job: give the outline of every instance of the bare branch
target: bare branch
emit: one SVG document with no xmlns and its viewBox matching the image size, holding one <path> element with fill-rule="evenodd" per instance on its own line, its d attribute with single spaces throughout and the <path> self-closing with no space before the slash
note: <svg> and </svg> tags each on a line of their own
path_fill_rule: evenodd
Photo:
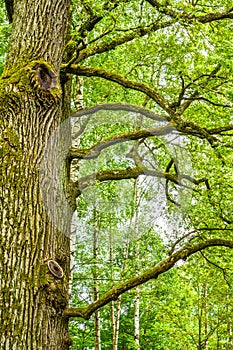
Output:
<svg viewBox="0 0 233 350">
<path fill-rule="evenodd" d="M 203 228 L 198 228 L 192 231 L 191 231 L 177 239 L 173 244 L 170 251 L 169 250 L 169 254 L 173 254 L 176 247 L 181 241 L 190 236 L 194 234 L 195 233 L 199 235 L 199 232 L 207 231 L 208 232 L 214 232 L 215 234 L 215 231 L 233 231 L 233 229 L 229 228 L 225 228 L 213 227 L 212 228 L 206 227 L 201 227 Z M 196 234 L 194 237 L 193 235 L 189 241 L 189 242 L 194 239 L 192 238 L 196 238 L 198 237 Z"/>
<path fill-rule="evenodd" d="M 212 101 L 202 96 L 198 96 L 200 97 L 184 97 L 184 100 L 197 101 L 205 101 L 210 104 L 218 107 L 231 108 L 232 108 L 232 105 L 227 104 L 223 104 Z"/>
<path fill-rule="evenodd" d="M 185 88 L 186 90 L 187 88 L 187 87 L 192 85 L 193 82 L 198 80 L 203 77 L 207 77 L 205 81 L 201 83 L 201 89 L 203 90 L 213 78 L 218 78 L 216 75 L 219 71 L 221 67 L 220 65 L 217 65 L 210 74 L 204 75 L 195 79 L 194 81 L 189 83 Z M 198 97 L 199 93 L 198 87 L 192 94 L 189 98 L 186 98 L 186 102 L 183 103 L 179 109 L 180 113 L 183 114 L 186 109 L 190 106 L 192 102 L 196 100 L 199 96 Z"/>
<path fill-rule="evenodd" d="M 117 285 L 107 292 L 97 300 L 88 306 L 79 308 L 67 308 L 64 312 L 64 317 L 81 317 L 85 319 L 89 319 L 92 314 L 97 310 L 107 304 L 113 300 L 117 300 L 118 297 L 127 291 L 132 289 L 137 286 L 141 285 L 147 282 L 152 279 L 156 279 L 162 274 L 169 270 L 180 260 L 186 260 L 190 256 L 209 247 L 214 247 L 221 246 L 226 247 L 233 248 L 233 241 L 220 239 L 216 238 L 217 239 L 210 239 L 192 246 L 186 246 L 170 256 L 166 259 L 158 264 L 154 267 L 143 273 Z"/>
<path fill-rule="evenodd" d="M 223 274 L 224 279 L 229 287 L 231 287 L 231 286 L 228 280 L 227 281 L 226 270 L 227 269 L 223 268 L 214 262 L 212 261 L 208 258 L 206 256 L 202 251 L 201 254 L 203 257 L 208 263 L 221 270 Z"/>
</svg>

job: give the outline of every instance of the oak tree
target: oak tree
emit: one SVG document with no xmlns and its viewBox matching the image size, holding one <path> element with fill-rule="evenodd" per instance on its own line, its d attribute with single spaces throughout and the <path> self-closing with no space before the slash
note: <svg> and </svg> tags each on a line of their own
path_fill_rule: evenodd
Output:
<svg viewBox="0 0 233 350">
<path fill-rule="evenodd" d="M 232 150 L 232 68 L 228 37 L 232 35 L 233 8 L 228 2 L 186 1 L 108 1 L 92 2 L 63 0 L 5 0 L 6 12 L 12 26 L 7 57 L 0 82 L 1 136 L 1 219 L 2 225 L 0 245 L 1 275 L 0 343 L 2 349 L 68 349 L 71 343 L 68 331 L 69 317 L 80 317 L 87 319 L 97 310 L 129 290 L 157 277 L 170 269 L 180 260 L 185 260 L 191 255 L 212 247 L 233 247 L 232 230 L 232 214 L 228 206 L 232 198 L 231 164 Z M 70 229 L 72 216 L 76 208 L 76 199 L 93 181 L 104 182 L 138 178 L 143 175 L 164 179 L 165 196 L 172 207 L 180 206 L 174 195 L 177 187 L 192 187 L 195 191 L 189 231 L 181 234 L 174 240 L 167 258 L 140 274 L 115 286 L 88 305 L 78 308 L 69 308 L 70 254 Z M 100 110 L 121 110 L 139 114 L 148 120 L 156 121 L 157 125 L 112 133 L 91 144 L 72 146 L 70 114 L 74 112 L 77 118 L 85 117 L 77 136 L 84 132 L 89 116 Z M 165 157 L 163 169 L 156 169 L 140 155 L 140 144 L 149 150 L 150 156 L 161 147 L 156 142 L 159 136 L 168 135 L 171 130 L 187 138 L 195 169 L 192 175 L 181 169 L 176 159 Z M 130 166 L 100 170 L 72 181 L 71 172 L 73 163 L 97 158 L 112 145 L 134 141 L 130 155 Z M 84 107 L 94 106 L 85 110 L 73 111 L 80 82 L 75 77 L 84 77 Z M 55 182 L 63 194 L 59 195 L 53 187 Z M 202 207 L 195 206 L 201 201 Z"/>
</svg>

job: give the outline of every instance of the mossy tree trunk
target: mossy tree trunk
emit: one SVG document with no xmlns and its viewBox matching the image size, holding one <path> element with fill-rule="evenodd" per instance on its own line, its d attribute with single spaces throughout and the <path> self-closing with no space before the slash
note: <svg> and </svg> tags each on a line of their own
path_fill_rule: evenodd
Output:
<svg viewBox="0 0 233 350">
<path fill-rule="evenodd" d="M 6 67 L 0 82 L 0 98 L 2 146 L 1 203 L 1 216 L 2 227 L 0 239 L 0 269 L 1 278 L 0 301 L 0 349 L 5 350 L 53 350 L 68 349 L 70 341 L 67 329 L 67 319 L 63 317 L 63 311 L 68 302 L 69 258 L 69 227 L 72 213 L 70 209 L 63 213 L 64 229 L 59 231 L 51 222 L 41 196 L 41 184 L 39 174 L 40 164 L 46 144 L 55 128 L 65 119 L 64 110 L 68 110 L 65 104 L 59 77 L 59 70 L 66 37 L 69 0 L 31 0 L 29 1 L 14 1 L 14 10 L 11 42 Z M 49 271 L 47 260 L 54 260 L 64 269 L 64 278 L 57 278 Z M 69 143 L 69 134 L 61 140 L 57 137 L 54 147 L 59 149 L 60 145 L 64 146 L 64 139 Z M 50 197 L 50 189 L 45 176 L 42 191 L 47 191 L 46 197 Z M 66 170 L 64 164 L 59 181 L 66 185 Z M 64 210 L 58 200 L 57 207 L 51 210 Z"/>
</svg>

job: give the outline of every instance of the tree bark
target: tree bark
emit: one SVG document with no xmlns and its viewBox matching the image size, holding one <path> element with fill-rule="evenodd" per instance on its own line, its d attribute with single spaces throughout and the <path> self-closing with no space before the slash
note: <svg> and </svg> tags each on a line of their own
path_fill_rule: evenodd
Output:
<svg viewBox="0 0 233 350">
<path fill-rule="evenodd" d="M 2 283 L 0 291 L 0 348 L 4 350 L 29 350 L 57 350 L 69 348 L 68 321 L 61 315 L 68 302 L 69 260 L 69 233 L 72 210 L 68 205 L 65 210 L 60 197 L 55 208 L 52 200 L 52 212 L 63 213 L 60 231 L 50 222 L 42 197 L 45 191 L 47 199 L 54 195 L 45 174 L 41 183 L 39 173 L 41 161 L 46 165 L 43 155 L 45 147 L 53 131 L 63 120 L 62 109 L 63 100 L 59 77 L 59 69 L 66 36 L 66 27 L 69 5 L 69 0 L 36 0 L 34 1 L 15 1 L 11 42 L 6 67 L 1 80 L 0 90 L 2 150 L 1 203 L 1 217 L 2 227 L 0 240 L 1 278 Z M 64 158 L 59 152 L 69 141 L 68 133 L 55 138 L 53 146 L 58 153 L 54 152 L 61 169 L 57 181 L 65 186 L 67 181 L 66 165 L 59 163 Z M 55 260 L 64 271 L 64 277 L 58 278 L 48 268 L 48 260 Z"/>
</svg>

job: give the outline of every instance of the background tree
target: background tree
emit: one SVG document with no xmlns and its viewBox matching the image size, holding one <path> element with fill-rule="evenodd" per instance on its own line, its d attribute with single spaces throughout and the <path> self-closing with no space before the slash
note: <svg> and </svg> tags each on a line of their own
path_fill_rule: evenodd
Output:
<svg viewBox="0 0 233 350">
<path fill-rule="evenodd" d="M 5 0 L 5 14 L 1 8 L 1 37 L 4 41 L 1 51 L 1 66 L 3 70 L 0 83 L 2 145 L 1 208 L 1 273 L 0 344 L 3 349 L 68 349 L 71 343 L 68 333 L 68 321 L 71 316 L 85 319 L 126 292 L 153 279 L 174 267 L 177 262 L 199 252 L 206 262 L 202 269 L 212 264 L 226 275 L 232 258 L 224 247 L 233 247 L 232 230 L 232 106 L 232 67 L 231 46 L 233 9 L 228 1 L 194 1 L 126 1 L 76 2 L 52 0 L 20 1 Z M 151 221 L 152 230 L 146 229 L 149 222 L 140 222 L 145 226 L 144 235 L 152 234 L 152 238 L 163 251 L 157 260 L 151 253 L 137 271 L 130 267 L 122 277 L 119 268 L 115 275 L 118 283 L 106 283 L 95 302 L 83 288 L 86 301 L 69 307 L 70 251 L 70 227 L 78 196 L 86 208 L 85 195 L 96 193 L 115 202 L 125 187 L 126 206 L 121 208 L 120 217 L 127 223 L 130 216 L 127 207 L 133 207 L 133 179 L 138 178 L 146 201 L 150 203 L 151 190 L 147 190 L 148 183 L 142 184 L 146 175 L 149 180 L 158 178 L 166 200 L 162 215 L 165 224 L 163 228 Z M 221 349 L 221 334 L 225 333 L 229 345 L 232 340 L 230 309 L 232 296 L 226 287 L 227 306 L 224 316 L 220 306 L 215 310 L 216 318 L 211 322 L 208 309 L 212 302 L 208 286 L 214 287 L 214 279 L 209 280 L 187 270 L 187 275 L 192 274 L 197 280 L 198 291 L 193 291 L 197 301 L 198 330 L 181 328 L 181 334 L 188 336 L 193 346 L 206 347 L 214 332 L 217 347 Z M 77 112 L 80 128 L 77 134 L 79 141 L 74 145 L 71 138 L 72 122 L 63 124 L 64 128 L 58 128 L 78 106 L 77 99 L 83 89 L 83 108 L 98 104 L 92 110 Z M 124 110 L 118 123 L 114 120 L 96 126 L 93 112 L 106 109 Z M 179 146 L 189 152 L 193 168 L 177 159 Z M 174 146 L 169 137 L 171 131 L 183 139 L 173 155 L 168 145 Z M 118 339 L 124 348 L 136 345 L 134 340 Z M 89 331 L 83 323 L 81 334 L 83 346 Z M 125 296 L 127 306 L 132 304 L 132 291 Z M 138 130 L 137 114 L 143 115 L 143 122 Z M 140 342 L 152 340 L 146 345 L 149 349 L 154 340 L 152 336 L 146 340 L 141 337 Z M 187 197 L 191 198 L 184 215 L 184 203 Z M 162 348 L 164 339 L 160 338 L 155 345 Z M 75 179 L 71 178 L 70 170 L 78 172 Z M 116 219 L 114 230 L 119 233 L 120 227 Z M 80 249 L 79 259 L 89 252 Z M 132 315 L 130 305 L 123 315 Z M 135 256 L 135 246 L 131 244 L 131 256 Z M 151 247 L 140 245 L 139 256 L 141 250 Z M 180 323 L 173 318 L 172 327 Z M 12 24 L 7 27 L 5 15 Z M 101 103 L 119 102 L 110 106 Z M 154 283 L 150 282 L 147 287 L 153 289 Z M 81 210 L 77 215 L 84 221 Z M 4 42 L 9 37 L 9 48 Z M 97 169 L 91 162 L 97 160 Z M 93 180 L 99 185 L 93 188 Z M 119 259 L 126 258 L 122 253 Z"/>
</svg>

